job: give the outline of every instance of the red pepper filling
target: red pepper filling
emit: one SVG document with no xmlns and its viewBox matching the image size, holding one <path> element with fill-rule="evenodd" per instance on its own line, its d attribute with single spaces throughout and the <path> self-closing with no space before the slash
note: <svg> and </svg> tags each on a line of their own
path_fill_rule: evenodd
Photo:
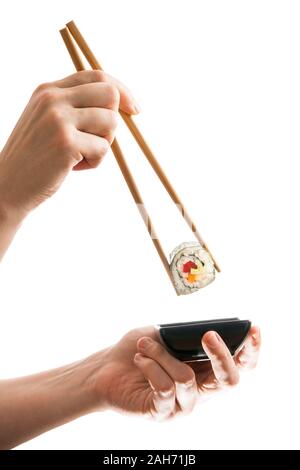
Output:
<svg viewBox="0 0 300 470">
<path fill-rule="evenodd" d="M 191 268 L 192 269 L 196 269 L 197 267 L 197 266 L 193 261 L 189 261 L 187 262 L 183 265 L 182 269 L 184 273 L 190 273 Z"/>
</svg>

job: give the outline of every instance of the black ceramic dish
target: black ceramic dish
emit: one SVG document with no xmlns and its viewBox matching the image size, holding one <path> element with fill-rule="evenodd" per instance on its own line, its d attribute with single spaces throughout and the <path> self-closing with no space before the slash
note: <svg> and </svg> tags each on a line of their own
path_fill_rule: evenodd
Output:
<svg viewBox="0 0 300 470">
<path fill-rule="evenodd" d="M 240 349 L 251 327 L 251 322 L 247 320 L 240 320 L 237 318 L 222 319 L 182 323 L 166 324 L 158 325 L 160 335 L 166 347 L 173 356 L 185 362 L 196 361 L 200 361 L 209 360 L 202 346 L 201 341 L 204 334 L 209 331 L 216 331 L 222 338 L 233 356 Z"/>
</svg>

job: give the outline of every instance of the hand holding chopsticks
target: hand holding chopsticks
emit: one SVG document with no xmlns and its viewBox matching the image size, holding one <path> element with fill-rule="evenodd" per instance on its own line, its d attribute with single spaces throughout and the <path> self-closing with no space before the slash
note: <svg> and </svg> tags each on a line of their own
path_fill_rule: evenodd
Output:
<svg viewBox="0 0 300 470">
<path fill-rule="evenodd" d="M 120 110 L 121 116 L 138 144 L 157 175 L 173 201 L 190 227 L 203 250 L 205 250 L 210 258 L 216 270 L 220 271 L 219 267 L 213 257 L 191 218 L 153 153 L 137 126 L 132 117 Z M 137 186 L 127 164 L 116 138 L 111 147 L 120 168 L 132 195 L 136 203 L 157 251 L 169 277 L 174 285 L 174 278 L 170 270 L 170 267 L 159 240 L 154 230 L 152 223 Z M 96 70 L 102 70 L 102 68 L 77 27 L 72 20 L 60 32 L 74 64 L 77 71 L 84 70 L 84 66 L 71 36 L 72 35 L 91 67 Z M 175 287 L 177 292 L 179 290 Z"/>
</svg>

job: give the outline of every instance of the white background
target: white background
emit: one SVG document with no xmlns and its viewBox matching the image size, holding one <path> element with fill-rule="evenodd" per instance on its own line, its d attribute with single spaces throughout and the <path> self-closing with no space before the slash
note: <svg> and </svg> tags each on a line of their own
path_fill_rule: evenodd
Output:
<svg viewBox="0 0 300 470">
<path fill-rule="evenodd" d="M 37 210 L 27 219 L 1 265 L 0 274 L 0 309 L 1 313 L 0 370 L 2 378 L 24 375 L 58 366 L 86 356 L 114 342 L 130 328 L 151 323 L 185 321 L 235 315 L 250 319 L 262 327 L 263 347 L 258 369 L 244 376 L 237 388 L 202 405 L 191 416 L 164 424 L 160 424 L 107 412 L 88 416 L 39 437 L 20 447 L 24 449 L 136 449 L 299 448 L 299 257 L 299 196 L 300 6 L 298 1 L 255 0 L 247 1 L 152 0 L 68 1 L 11 1 L 1 2 L 0 31 L 1 50 L 0 125 L 0 145 L 4 143 L 35 87 L 41 82 L 62 78 L 74 71 L 58 32 L 66 21 L 75 20 L 107 71 L 121 79 L 133 90 L 143 109 L 137 120 L 223 269 L 214 284 L 191 296 L 176 297 L 145 230 L 112 155 L 95 171 L 72 174 L 56 196 Z M 167 252 L 191 236 L 129 135 L 120 124 L 118 135 L 141 189 Z"/>
</svg>

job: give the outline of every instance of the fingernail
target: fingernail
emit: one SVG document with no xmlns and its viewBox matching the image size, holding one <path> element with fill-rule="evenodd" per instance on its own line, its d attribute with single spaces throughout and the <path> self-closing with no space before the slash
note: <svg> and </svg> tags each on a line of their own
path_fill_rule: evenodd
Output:
<svg viewBox="0 0 300 470">
<path fill-rule="evenodd" d="M 142 354 L 138 353 L 136 353 L 134 357 L 134 361 L 138 361 L 142 358 Z"/>
<path fill-rule="evenodd" d="M 219 345 L 221 341 L 221 339 L 219 335 L 215 332 L 210 332 L 205 338 L 207 345 L 211 348 L 217 348 Z"/>
<path fill-rule="evenodd" d="M 258 332 L 253 334 L 252 335 L 252 339 L 255 340 L 253 341 L 257 343 L 259 342 L 261 337 L 260 338 L 260 333 Z"/>
<path fill-rule="evenodd" d="M 253 340 L 256 341 L 260 339 L 260 330 L 256 328 L 255 327 L 253 334 L 252 332 L 252 336 L 251 334 Z"/>
<path fill-rule="evenodd" d="M 150 338 L 144 337 L 146 338 L 141 338 L 141 339 L 138 343 L 138 345 L 139 349 L 145 350 L 152 344 L 152 340 Z"/>
<path fill-rule="evenodd" d="M 135 103 L 131 105 L 132 112 L 136 114 L 138 114 L 139 113 L 141 109 L 137 102 L 133 102 Z"/>
</svg>

